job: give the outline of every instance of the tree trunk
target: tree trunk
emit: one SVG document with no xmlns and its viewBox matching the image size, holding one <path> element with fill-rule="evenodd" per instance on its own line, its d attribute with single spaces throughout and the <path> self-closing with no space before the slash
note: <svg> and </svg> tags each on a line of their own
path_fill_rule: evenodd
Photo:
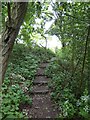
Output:
<svg viewBox="0 0 90 120">
<path fill-rule="evenodd" d="M 2 39 L 3 44 L 2 55 L 2 60 L 3 58 L 2 63 L 2 83 L 4 79 L 4 78 L 8 63 L 8 60 L 12 50 L 14 43 L 15 40 L 19 32 L 20 26 L 22 25 L 25 15 L 28 3 L 29 2 L 15 2 L 12 9 L 12 10 L 11 14 L 10 11 L 8 11 L 10 15 L 10 16 L 7 17 L 11 17 L 11 21 L 8 20 L 10 19 L 7 20 L 6 25 L 5 31 L 3 32 Z"/>
<path fill-rule="evenodd" d="M 88 102 L 89 108 L 90 106 L 90 41 L 88 41 L 88 77 L 87 82 L 88 90 L 89 98 Z M 89 114 L 90 116 L 90 112 L 89 110 Z M 89 37 L 90 37 L 90 36 L 89 35 Z"/>
<path fill-rule="evenodd" d="M 0 90 L 1 92 L 2 79 L 2 52 L 1 54 L 2 46 L 2 41 L 1 34 L 2 22 L 2 14 L 1 13 L 2 13 L 1 9 L 2 5 L 1 7 L 1 1 L 0 3 Z"/>
<path fill-rule="evenodd" d="M 80 94 L 84 91 L 82 91 L 83 87 L 84 82 L 83 84 L 84 75 L 84 71 L 86 58 L 88 46 L 88 42 L 90 37 L 90 24 L 88 27 L 88 32 L 85 45 L 85 49 L 83 59 L 82 68 L 81 73 L 81 77 L 79 89 L 79 95 L 82 95 Z"/>
</svg>

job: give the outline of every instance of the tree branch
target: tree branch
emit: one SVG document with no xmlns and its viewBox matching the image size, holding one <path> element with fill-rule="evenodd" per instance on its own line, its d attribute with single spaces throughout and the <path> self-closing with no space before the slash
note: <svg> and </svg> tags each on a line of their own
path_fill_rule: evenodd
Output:
<svg viewBox="0 0 90 120">
<path fill-rule="evenodd" d="M 85 23 L 85 21 L 77 18 L 77 17 L 71 15 L 67 13 L 64 13 L 64 15 L 71 17 L 80 21 L 81 23 L 81 21 Z"/>
<path fill-rule="evenodd" d="M 9 26 L 11 23 L 11 7 L 9 1 L 7 4 L 8 16 Z"/>
</svg>

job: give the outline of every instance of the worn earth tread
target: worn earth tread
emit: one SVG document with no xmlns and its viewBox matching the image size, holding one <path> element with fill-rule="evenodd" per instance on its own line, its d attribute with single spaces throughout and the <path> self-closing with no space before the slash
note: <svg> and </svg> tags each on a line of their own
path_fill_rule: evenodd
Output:
<svg viewBox="0 0 90 120">
<path fill-rule="evenodd" d="M 45 76 L 45 72 L 44 74 L 45 70 L 43 68 L 39 68 L 37 71 L 36 76 Z"/>
<path fill-rule="evenodd" d="M 46 68 L 47 67 L 49 63 L 42 63 L 44 64 L 40 64 L 40 68 Z"/>
<path fill-rule="evenodd" d="M 57 108 L 55 108 L 55 107 L 51 101 L 50 96 L 49 94 L 44 94 L 46 95 L 33 95 L 32 99 L 33 97 L 33 102 L 32 107 L 28 113 L 28 116 L 31 116 L 33 118 L 56 118 L 57 116 L 57 112 L 58 114 Z"/>
</svg>

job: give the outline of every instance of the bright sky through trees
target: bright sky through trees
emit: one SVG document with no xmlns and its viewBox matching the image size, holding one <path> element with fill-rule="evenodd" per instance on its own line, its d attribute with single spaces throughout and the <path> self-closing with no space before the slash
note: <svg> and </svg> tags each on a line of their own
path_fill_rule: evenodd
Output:
<svg viewBox="0 0 90 120">
<path fill-rule="evenodd" d="M 52 15 L 52 20 L 46 21 L 45 20 L 45 25 L 43 26 L 44 32 L 44 35 L 47 39 L 47 48 L 49 48 L 55 52 L 55 49 L 58 48 L 60 49 L 62 46 L 61 42 L 57 36 L 56 35 L 52 35 L 52 36 L 48 34 L 48 31 L 54 22 L 55 21 L 55 11 L 54 13 L 51 3 L 48 8 L 48 12 L 51 13 L 53 13 L 54 15 L 53 17 Z M 31 39 L 35 42 L 37 42 L 35 43 L 41 46 L 45 46 L 46 44 L 46 43 L 45 39 L 40 35 L 41 34 L 37 32 L 36 34 L 36 31 L 41 28 L 41 23 L 43 22 L 43 18 L 36 18 L 35 20 L 35 24 L 33 25 L 35 32 L 31 33 L 34 35 L 32 36 L 31 34 Z M 20 43 L 23 43 L 23 40 L 19 40 Z M 45 33 L 46 31 L 47 33 L 46 35 Z M 26 24 L 25 22 L 24 24 Z M 22 30 L 22 27 L 21 28 Z"/>
<path fill-rule="evenodd" d="M 47 47 L 54 51 L 55 51 L 55 48 L 61 48 L 62 46 L 60 41 L 56 35 L 50 36 L 52 35 L 47 34 L 49 35 L 44 35 L 46 36 L 48 41 L 47 42 Z M 44 31 L 50 30 L 49 29 L 54 22 L 54 19 L 52 19 L 52 20 L 45 23 L 45 27 Z M 33 26 L 36 28 L 39 27 L 40 29 L 40 24 L 42 20 L 42 19 L 37 18 L 36 20 L 35 20 L 37 24 Z M 40 44 L 42 44 L 42 46 L 45 46 L 45 40 L 41 39 L 40 38 L 37 42 L 38 46 Z M 51 5 L 49 5 L 48 10 L 51 14 L 52 13 L 54 12 Z"/>
</svg>

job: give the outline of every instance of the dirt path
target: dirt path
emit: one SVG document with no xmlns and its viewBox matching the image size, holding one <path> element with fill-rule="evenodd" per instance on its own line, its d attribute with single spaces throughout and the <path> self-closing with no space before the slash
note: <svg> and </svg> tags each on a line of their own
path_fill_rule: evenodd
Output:
<svg viewBox="0 0 90 120">
<path fill-rule="evenodd" d="M 32 107 L 28 107 L 27 105 L 26 109 L 28 118 L 57 118 L 58 112 L 59 112 L 57 108 L 55 106 L 51 100 L 50 95 L 50 91 L 48 87 L 48 84 L 49 78 L 48 78 L 44 75 L 44 71 L 46 67 L 48 64 L 49 63 L 43 63 L 39 66 L 41 67 L 37 70 L 36 80 L 35 78 L 34 83 L 31 94 L 32 94 L 32 98 L 33 102 L 32 103 Z"/>
</svg>

